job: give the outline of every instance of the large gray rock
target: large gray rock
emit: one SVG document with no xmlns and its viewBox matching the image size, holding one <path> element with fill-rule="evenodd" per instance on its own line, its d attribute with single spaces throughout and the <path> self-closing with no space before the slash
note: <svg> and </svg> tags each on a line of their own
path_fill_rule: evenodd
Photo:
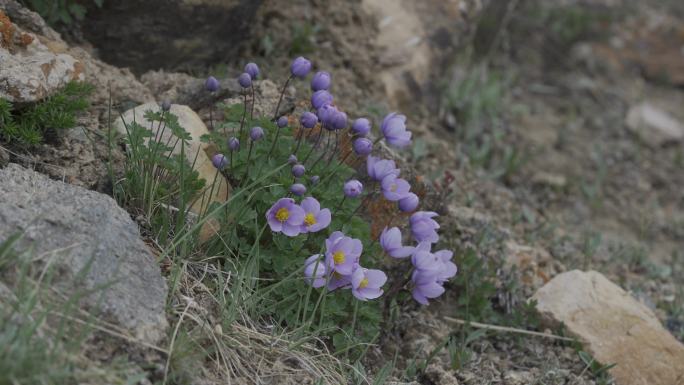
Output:
<svg viewBox="0 0 684 385">
<path fill-rule="evenodd" d="M 157 343 L 164 337 L 167 326 L 164 309 L 167 292 L 167 287 L 155 259 L 141 239 L 136 225 L 125 211 L 119 207 L 113 199 L 105 195 L 49 179 L 42 175 L 14 164 L 10 164 L 0 172 L 0 241 L 18 232 L 23 232 L 23 236 L 17 244 L 18 249 L 33 248 L 33 255 L 42 261 L 54 263 L 62 274 L 54 283 L 67 292 L 76 289 L 97 290 L 83 299 L 83 303 L 92 310 L 99 310 L 102 317 L 129 330 L 135 337 L 150 343 Z M 86 272 L 82 279 L 76 279 L 82 269 Z"/>
</svg>

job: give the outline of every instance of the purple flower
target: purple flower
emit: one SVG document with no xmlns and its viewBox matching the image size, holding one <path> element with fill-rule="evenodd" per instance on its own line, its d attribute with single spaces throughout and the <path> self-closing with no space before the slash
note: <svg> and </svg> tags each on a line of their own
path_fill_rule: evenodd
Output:
<svg viewBox="0 0 684 385">
<path fill-rule="evenodd" d="M 415 270 L 412 274 L 412 280 L 414 284 L 412 291 L 413 298 L 418 302 L 424 305 L 428 305 L 428 299 L 436 298 L 443 294 L 445 291 L 444 287 L 436 281 L 436 277 L 431 274 L 422 272 L 419 270 Z"/>
<path fill-rule="evenodd" d="M 387 277 L 385 273 L 379 270 L 373 269 L 367 269 L 359 266 L 352 274 L 351 278 L 352 290 L 352 294 L 358 299 L 364 301 L 377 298 L 383 294 L 383 290 L 381 288 L 387 280 Z"/>
<path fill-rule="evenodd" d="M 332 123 L 338 111 L 334 105 L 326 104 L 317 110 L 317 113 L 319 120 L 325 128 L 330 129 L 332 128 Z"/>
<path fill-rule="evenodd" d="M 280 198 L 266 213 L 267 221 L 272 231 L 277 232 L 282 232 L 286 235 L 292 237 L 299 235 L 301 232 L 301 227 L 304 222 L 305 214 L 304 210 L 294 202 L 293 198 Z"/>
<path fill-rule="evenodd" d="M 230 137 L 228 140 L 228 146 L 231 151 L 234 151 L 240 148 L 240 143 L 238 139 L 234 137 Z"/>
<path fill-rule="evenodd" d="M 294 165 L 297 164 L 298 160 L 296 156 L 297 155 L 291 154 L 288 158 L 288 164 Z"/>
<path fill-rule="evenodd" d="M 407 195 L 399 200 L 399 210 L 403 212 L 412 212 L 417 208 L 419 203 L 419 199 L 417 195 L 413 193 L 409 192 Z"/>
<path fill-rule="evenodd" d="M 405 126 L 406 117 L 403 115 L 399 115 L 396 113 L 390 113 L 383 120 L 381 127 L 383 135 L 388 144 L 397 147 L 405 147 L 411 143 L 411 132 L 406 130 L 406 124 Z"/>
<path fill-rule="evenodd" d="M 406 180 L 399 178 L 393 174 L 389 174 L 382 179 L 381 185 L 384 197 L 388 200 L 393 201 L 397 201 L 407 196 L 410 190 L 410 184 Z"/>
<path fill-rule="evenodd" d="M 326 90 L 320 90 L 313 93 L 311 97 L 311 103 L 314 108 L 318 110 L 325 105 L 332 104 L 333 100 L 333 95 Z"/>
<path fill-rule="evenodd" d="M 290 186 L 290 192 L 297 196 L 301 196 L 305 194 L 307 190 L 305 186 L 303 184 L 299 183 L 295 183 Z"/>
<path fill-rule="evenodd" d="M 218 91 L 220 85 L 218 81 L 215 77 L 211 76 L 209 76 L 205 82 L 205 86 L 206 90 L 210 92 L 214 92 Z"/>
<path fill-rule="evenodd" d="M 394 161 L 378 158 L 379 157 L 368 156 L 367 161 L 367 172 L 369 176 L 373 179 L 377 181 L 382 181 L 386 176 L 391 175 L 398 177 L 400 172 L 396 167 Z"/>
<path fill-rule="evenodd" d="M 382 233 L 379 240 L 382 247 L 387 254 L 394 258 L 404 258 L 410 256 L 414 253 L 414 247 L 406 246 L 402 246 L 402 238 L 401 231 L 396 226 L 389 229 L 385 228 Z"/>
<path fill-rule="evenodd" d="M 428 242 L 420 242 L 414 249 L 411 259 L 413 266 L 423 274 L 437 276 L 443 268 L 443 262 L 441 257 L 431 252 L 431 244 Z"/>
<path fill-rule="evenodd" d="M 315 185 L 319 183 L 320 179 L 321 178 L 317 175 L 315 175 L 310 178 L 310 183 L 313 185 Z"/>
<path fill-rule="evenodd" d="M 331 222 L 331 212 L 328 208 L 321 209 L 320 204 L 314 197 L 308 197 L 303 199 L 300 205 L 305 212 L 304 224 L 302 226 L 302 233 L 311 232 L 317 232 L 329 226 Z"/>
<path fill-rule="evenodd" d="M 288 125 L 289 121 L 287 116 L 282 116 L 276 121 L 277 127 L 282 128 L 286 127 Z"/>
<path fill-rule="evenodd" d="M 351 198 L 355 198 L 359 196 L 362 192 L 363 191 L 363 187 L 362 183 L 355 179 L 353 179 L 348 181 L 344 184 L 343 191 L 345 196 Z"/>
<path fill-rule="evenodd" d="M 244 72 L 249 74 L 252 80 L 255 80 L 258 76 L 260 72 L 258 67 L 256 63 L 251 62 L 247 64 L 246 64 L 244 68 Z"/>
<path fill-rule="evenodd" d="M 243 88 L 249 88 L 252 84 L 252 77 L 246 72 L 239 75 L 238 80 L 239 85 Z"/>
<path fill-rule="evenodd" d="M 292 167 L 292 171 L 291 169 L 293 176 L 294 176 L 298 178 L 302 176 L 305 172 L 306 170 L 304 165 L 300 164 L 296 164 Z"/>
<path fill-rule="evenodd" d="M 360 136 L 367 136 L 371 129 L 371 124 L 369 120 L 365 118 L 359 118 L 354 121 L 354 122 L 352 126 L 352 132 L 357 135 Z"/>
<path fill-rule="evenodd" d="M 422 242 L 426 241 L 431 243 L 435 243 L 438 241 L 439 237 L 436 230 L 440 228 L 439 224 L 434 220 L 432 218 L 439 215 L 434 212 L 419 211 L 413 214 L 412 214 L 409 221 L 413 238 L 418 242 Z"/>
<path fill-rule="evenodd" d="M 328 283 L 328 290 L 331 291 L 335 290 L 339 288 L 351 288 L 351 275 L 342 275 L 336 271 L 333 271 L 330 276 Z"/>
<path fill-rule="evenodd" d="M 369 139 L 362 137 L 363 138 L 358 138 L 354 140 L 353 144 L 353 148 L 354 152 L 358 155 L 363 156 L 367 155 L 371 153 L 373 148 L 373 143 Z"/>
<path fill-rule="evenodd" d="M 304 78 L 308 74 L 312 67 L 311 62 L 305 58 L 300 56 L 293 60 L 291 67 L 291 72 L 293 76 L 300 78 Z"/>
<path fill-rule="evenodd" d="M 161 108 L 164 112 L 168 112 L 170 110 L 171 106 L 171 102 L 167 100 L 164 100 L 161 104 L 160 106 Z"/>
<path fill-rule="evenodd" d="M 345 113 L 341 111 L 336 111 L 338 112 L 334 115 L 332 119 L 331 124 L 333 130 L 340 130 L 346 128 L 348 120 L 346 113 Z"/>
<path fill-rule="evenodd" d="M 436 277 L 437 282 L 441 283 L 445 282 L 456 275 L 458 270 L 456 264 L 451 261 L 453 256 L 453 252 L 449 250 L 441 250 L 433 253 L 440 259 L 442 263 L 442 268 Z"/>
<path fill-rule="evenodd" d="M 212 163 L 214 167 L 220 170 L 224 168 L 225 168 L 228 163 L 228 159 L 222 154 L 217 154 L 212 157 Z"/>
<path fill-rule="evenodd" d="M 252 141 L 257 141 L 263 138 L 264 134 L 264 132 L 262 128 L 258 126 L 256 126 L 251 128 L 250 133 L 250 137 Z"/>
<path fill-rule="evenodd" d="M 314 127 L 318 122 L 318 118 L 314 113 L 310 112 L 307 111 L 302 114 L 300 120 L 300 124 L 301 122 L 302 126 L 309 129 Z"/>
<path fill-rule="evenodd" d="M 305 262 L 305 270 L 304 268 L 305 281 L 313 287 L 316 288 L 320 288 L 326 284 L 327 270 L 328 270 L 324 264 L 320 254 L 316 254 L 309 257 Z"/>
<path fill-rule="evenodd" d="M 340 231 L 335 231 L 326 241 L 326 263 L 333 267 L 333 269 L 341 275 L 349 275 L 352 273 L 354 265 L 358 263 L 363 247 L 360 240 L 351 238 L 346 236 Z"/>
<path fill-rule="evenodd" d="M 311 84 L 311 88 L 313 91 L 326 90 L 328 89 L 331 83 L 331 76 L 329 72 L 323 71 L 319 71 L 312 77 Z"/>
</svg>

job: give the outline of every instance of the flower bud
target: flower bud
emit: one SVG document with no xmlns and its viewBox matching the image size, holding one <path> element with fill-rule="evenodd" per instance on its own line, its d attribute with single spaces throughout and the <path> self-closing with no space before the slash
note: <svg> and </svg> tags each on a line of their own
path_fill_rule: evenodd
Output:
<svg viewBox="0 0 684 385">
<path fill-rule="evenodd" d="M 303 78 L 308 74 L 312 67 L 311 62 L 305 58 L 300 56 L 295 59 L 294 60 L 291 65 L 291 71 L 292 75 L 296 77 Z"/>
<path fill-rule="evenodd" d="M 171 105 L 170 101 L 166 100 L 164 100 L 161 104 L 161 108 L 164 112 L 168 112 L 170 110 L 171 106 Z"/>
<path fill-rule="evenodd" d="M 214 77 L 213 76 L 209 76 L 205 82 L 205 86 L 206 90 L 210 92 L 214 92 L 218 91 L 220 85 L 218 80 Z"/>
<path fill-rule="evenodd" d="M 312 77 L 311 84 L 311 88 L 313 91 L 326 90 L 330 87 L 331 81 L 331 76 L 329 72 L 323 71 L 319 71 Z"/>
<path fill-rule="evenodd" d="M 234 137 L 230 137 L 228 140 L 228 148 L 232 151 L 239 149 L 240 145 L 240 143 L 238 139 Z"/>
<path fill-rule="evenodd" d="M 313 185 L 315 185 L 319 183 L 320 179 L 321 178 L 317 175 L 315 175 L 310 178 L 310 183 Z"/>
<path fill-rule="evenodd" d="M 311 97 L 311 103 L 314 108 L 318 110 L 322 107 L 327 104 L 332 104 L 333 100 L 333 95 L 326 90 L 320 90 L 313 93 Z"/>
<path fill-rule="evenodd" d="M 340 130 L 346 128 L 348 120 L 347 117 L 346 113 L 342 112 L 343 111 L 338 111 L 334 116 L 331 123 L 333 129 L 336 130 Z"/>
<path fill-rule="evenodd" d="M 214 167 L 220 170 L 226 167 L 228 163 L 228 159 L 222 154 L 217 154 L 212 157 L 212 163 Z"/>
<path fill-rule="evenodd" d="M 238 77 L 238 81 L 239 85 L 243 88 L 249 88 L 252 84 L 252 79 L 251 77 L 247 72 L 243 73 Z"/>
<path fill-rule="evenodd" d="M 352 132 L 357 135 L 360 136 L 365 136 L 369 133 L 371 128 L 371 124 L 369 120 L 365 118 L 359 118 L 354 121 L 354 122 L 352 126 Z"/>
<path fill-rule="evenodd" d="M 291 185 L 290 190 L 294 195 L 301 196 L 305 194 L 307 190 L 305 186 L 303 184 L 299 183 L 294 183 L 296 184 Z"/>
<path fill-rule="evenodd" d="M 413 193 L 408 193 L 405 197 L 399 200 L 398 206 L 401 212 L 412 212 L 417 208 L 419 203 L 419 199 L 417 195 Z"/>
<path fill-rule="evenodd" d="M 263 138 L 264 134 L 264 132 L 262 128 L 258 126 L 254 126 L 250 131 L 250 137 L 252 141 L 257 141 Z"/>
<path fill-rule="evenodd" d="M 300 164 L 295 164 L 292 168 L 292 174 L 296 177 L 298 178 L 304 175 L 306 169 L 305 169 L 304 165 Z"/>
<path fill-rule="evenodd" d="M 357 138 L 353 143 L 353 148 L 354 152 L 358 155 L 363 156 L 367 155 L 371 153 L 373 148 L 373 142 L 367 138 L 363 137 L 361 138 Z"/>
<path fill-rule="evenodd" d="M 246 64 L 244 68 L 244 72 L 250 75 L 251 80 L 256 80 L 260 72 L 258 67 L 256 63 L 251 62 L 247 64 Z"/>
<path fill-rule="evenodd" d="M 313 128 L 318 122 L 318 117 L 314 114 L 308 111 L 303 113 L 300 119 L 300 122 L 304 128 Z"/>
<path fill-rule="evenodd" d="M 298 160 L 296 156 L 297 155 L 291 154 L 288 158 L 288 164 L 294 165 L 297 164 Z"/>
<path fill-rule="evenodd" d="M 281 116 L 277 121 L 276 123 L 279 128 L 282 128 L 287 126 L 288 124 L 288 117 L 286 116 Z"/>
<path fill-rule="evenodd" d="M 363 191 L 363 187 L 362 183 L 357 180 L 353 179 L 348 181 L 344 184 L 343 190 L 345 196 L 351 198 L 355 198 L 359 196 L 362 192 Z"/>
</svg>

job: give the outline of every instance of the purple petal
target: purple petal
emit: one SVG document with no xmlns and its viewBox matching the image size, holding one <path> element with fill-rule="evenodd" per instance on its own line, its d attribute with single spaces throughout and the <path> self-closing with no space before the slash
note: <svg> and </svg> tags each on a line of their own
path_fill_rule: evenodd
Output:
<svg viewBox="0 0 684 385">
<path fill-rule="evenodd" d="M 383 271 L 375 269 L 368 269 L 365 274 L 365 275 L 368 280 L 368 288 L 380 288 L 386 283 L 387 279 L 387 275 Z"/>
<path fill-rule="evenodd" d="M 378 288 L 374 288 L 366 287 L 367 288 L 360 289 L 358 290 L 362 296 L 366 298 L 367 299 L 374 299 L 379 297 L 383 294 L 383 290 Z"/>
<path fill-rule="evenodd" d="M 404 247 L 397 248 L 388 253 L 390 256 L 396 258 L 405 258 L 411 256 L 414 252 L 415 248 L 413 247 L 406 246 Z"/>
<path fill-rule="evenodd" d="M 303 210 L 307 213 L 313 213 L 314 215 L 320 211 L 320 204 L 315 198 L 311 197 L 306 197 L 308 198 L 303 199 L 300 205 Z"/>
</svg>

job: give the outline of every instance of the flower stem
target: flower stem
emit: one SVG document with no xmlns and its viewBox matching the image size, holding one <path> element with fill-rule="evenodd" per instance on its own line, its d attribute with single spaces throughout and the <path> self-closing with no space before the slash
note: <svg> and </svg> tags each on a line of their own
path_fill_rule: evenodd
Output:
<svg viewBox="0 0 684 385">
<path fill-rule="evenodd" d="M 328 138 L 327 143 L 325 149 L 325 151 L 322 151 L 320 156 L 315 160 L 310 168 L 313 171 L 316 165 L 325 157 L 326 153 L 330 147 L 331 137 L 332 139 L 332 133 L 328 133 Z"/>
<path fill-rule="evenodd" d="M 281 91 L 280 95 L 274 114 L 273 118 L 274 122 L 277 119 L 279 111 L 279 108 L 281 104 L 284 93 L 289 83 L 293 76 L 294 75 L 290 75 L 286 81 Z"/>
<path fill-rule="evenodd" d="M 335 140 L 334 147 L 326 164 L 326 168 L 328 168 L 330 165 L 332 161 L 332 160 L 335 156 L 338 148 L 339 142 L 339 137 L 337 129 L 335 132 Z"/>
<path fill-rule="evenodd" d="M 252 154 L 253 141 L 250 141 L 250 143 L 247 160 L 246 161 L 246 167 L 244 175 L 240 183 L 241 186 L 243 181 L 247 178 L 250 163 L 251 152 Z"/>
<path fill-rule="evenodd" d="M 267 158 L 268 159 L 270 159 L 270 157 L 273 151 L 278 140 L 281 129 L 280 128 L 276 126 L 276 131 L 277 129 L 276 135 L 272 143 L 272 145 L 268 153 Z"/>
<path fill-rule="evenodd" d="M 239 132 L 239 140 L 241 144 L 243 140 L 243 129 L 246 117 L 247 107 L 247 97 L 246 93 L 243 92 L 244 102 L 243 115 L 242 115 L 240 127 Z M 238 148 L 238 151 L 240 151 L 240 148 Z"/>
<path fill-rule="evenodd" d="M 322 136 L 323 134 L 323 129 L 321 126 L 319 133 L 319 134 L 314 144 L 311 148 L 302 162 L 302 164 L 305 164 L 314 150 L 319 144 Z"/>
<path fill-rule="evenodd" d="M 252 102 L 250 114 L 250 119 L 253 119 L 254 110 L 256 101 L 255 94 L 254 82 L 253 81 L 251 85 L 252 95 Z"/>
</svg>

